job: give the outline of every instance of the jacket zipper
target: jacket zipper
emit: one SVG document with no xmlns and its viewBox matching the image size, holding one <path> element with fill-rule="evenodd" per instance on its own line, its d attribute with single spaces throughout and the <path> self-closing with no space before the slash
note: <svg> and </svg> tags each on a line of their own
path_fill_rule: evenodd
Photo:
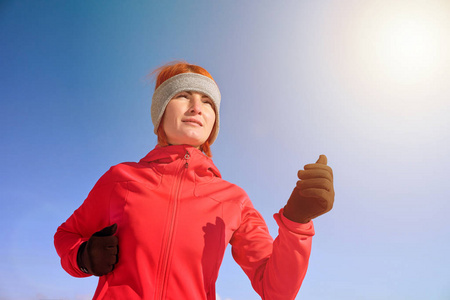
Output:
<svg viewBox="0 0 450 300">
<path fill-rule="evenodd" d="M 163 266 L 159 277 L 160 286 L 156 288 L 160 291 L 155 299 L 164 299 L 165 294 L 165 290 L 168 278 L 168 266 L 173 239 L 173 234 L 175 226 L 178 204 L 179 200 L 179 196 L 181 189 L 182 180 L 189 165 L 188 160 L 190 159 L 190 155 L 187 150 L 184 158 L 185 163 L 180 168 L 178 173 L 179 175 L 176 182 L 175 196 L 173 200 L 173 205 L 167 242 L 163 254 Z"/>
</svg>

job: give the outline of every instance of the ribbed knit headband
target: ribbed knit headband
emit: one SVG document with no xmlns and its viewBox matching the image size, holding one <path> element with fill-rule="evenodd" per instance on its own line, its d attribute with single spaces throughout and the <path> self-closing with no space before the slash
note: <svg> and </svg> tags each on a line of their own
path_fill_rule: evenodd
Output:
<svg viewBox="0 0 450 300">
<path fill-rule="evenodd" d="M 219 130 L 219 114 L 221 95 L 218 87 L 214 81 L 208 77 L 197 73 L 182 73 L 172 77 L 163 82 L 155 91 L 152 98 L 151 111 L 151 116 L 154 127 L 154 132 L 156 135 L 162 117 L 165 111 L 167 105 L 172 98 L 177 94 L 184 91 L 193 91 L 205 94 L 213 101 L 216 115 L 215 122 L 215 128 L 211 135 L 211 145 L 217 137 Z"/>
</svg>

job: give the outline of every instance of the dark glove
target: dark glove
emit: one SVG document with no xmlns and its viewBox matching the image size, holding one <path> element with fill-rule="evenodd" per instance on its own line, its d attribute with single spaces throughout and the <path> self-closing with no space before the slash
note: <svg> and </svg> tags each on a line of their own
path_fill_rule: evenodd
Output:
<svg viewBox="0 0 450 300">
<path fill-rule="evenodd" d="M 80 247 L 77 254 L 77 263 L 80 270 L 87 274 L 91 274 L 97 276 L 102 276 L 112 271 L 118 259 L 118 238 L 114 235 L 117 229 L 117 224 L 113 224 L 113 225 L 106 227 L 92 235 L 88 241 L 83 243 Z"/>
<path fill-rule="evenodd" d="M 295 222 L 302 223 L 307 223 L 312 219 L 325 213 L 331 210 L 334 202 L 333 173 L 331 168 L 327 164 L 327 159 L 325 155 L 320 155 L 320 156 L 316 163 L 305 165 L 304 170 L 297 171 L 299 180 L 290 197 L 284 209 L 283 213 L 285 217 Z"/>
</svg>

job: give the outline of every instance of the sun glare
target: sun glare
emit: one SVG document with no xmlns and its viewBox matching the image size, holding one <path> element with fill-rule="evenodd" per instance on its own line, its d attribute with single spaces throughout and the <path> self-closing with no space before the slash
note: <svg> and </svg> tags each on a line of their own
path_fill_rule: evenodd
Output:
<svg viewBox="0 0 450 300">
<path fill-rule="evenodd" d="M 339 75 L 338 79 L 342 89 L 348 92 L 350 101 L 354 101 L 354 105 L 364 110 L 370 118 L 361 118 L 361 129 L 365 123 L 372 126 L 376 119 L 380 134 L 391 128 L 403 132 L 409 132 L 429 130 L 438 130 L 440 125 L 448 118 L 448 92 L 448 86 L 450 66 L 450 2 L 446 0 L 414 1 L 382 1 L 362 1 L 352 7 L 351 13 L 345 21 L 346 30 L 341 49 L 346 50 L 337 53 L 344 58 L 333 66 Z M 372 131 L 376 127 L 370 126 Z"/>
<path fill-rule="evenodd" d="M 417 83 L 428 79 L 434 76 L 442 63 L 444 43 L 448 37 L 443 36 L 442 23 L 440 23 L 441 16 L 438 7 L 423 7 L 405 4 L 405 5 L 394 9 L 386 10 L 371 7 L 370 13 L 365 14 L 361 21 L 362 27 L 359 32 L 359 43 L 358 48 L 361 54 L 362 65 L 374 75 L 396 83 Z"/>
<path fill-rule="evenodd" d="M 387 21 L 380 29 L 378 35 L 377 47 L 375 47 L 375 54 L 380 65 L 392 79 L 403 81 L 414 81 L 430 75 L 437 66 L 438 45 L 439 40 L 436 36 L 437 30 L 430 21 L 416 15 L 404 16 L 399 16 L 392 20 Z"/>
</svg>

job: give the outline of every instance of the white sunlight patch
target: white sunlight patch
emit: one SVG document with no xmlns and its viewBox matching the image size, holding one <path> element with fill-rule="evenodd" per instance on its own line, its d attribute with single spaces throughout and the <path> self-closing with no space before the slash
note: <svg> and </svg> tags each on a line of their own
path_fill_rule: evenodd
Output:
<svg viewBox="0 0 450 300">
<path fill-rule="evenodd" d="M 438 75 L 437 73 L 442 65 L 446 55 L 445 49 L 449 47 L 449 38 L 442 33 L 449 24 L 445 20 L 441 6 L 426 2 L 400 3 L 396 5 L 373 5 L 367 8 L 366 13 L 361 14 L 361 18 L 357 22 L 358 33 L 354 42 L 359 55 L 358 59 L 361 67 L 366 69 L 376 79 L 381 79 L 402 84 L 416 83 Z"/>
<path fill-rule="evenodd" d="M 223 299 L 216 293 L 216 300 L 221 300 Z M 230 298 L 226 298 L 224 299 L 222 300 L 233 300 Z"/>
</svg>

